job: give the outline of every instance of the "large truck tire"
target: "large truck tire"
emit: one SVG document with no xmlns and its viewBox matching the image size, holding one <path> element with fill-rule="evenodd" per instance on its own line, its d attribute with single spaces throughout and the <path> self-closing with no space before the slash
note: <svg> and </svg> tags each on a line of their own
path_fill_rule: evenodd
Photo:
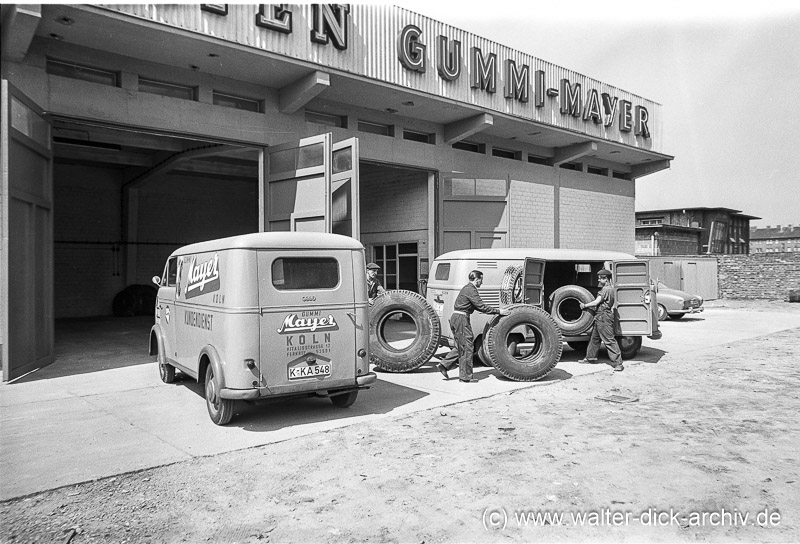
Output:
<svg viewBox="0 0 800 544">
<path fill-rule="evenodd" d="M 427 363 L 438 349 L 441 333 L 439 316 L 422 295 L 406 290 L 388 290 L 383 295 L 376 298 L 369 312 L 370 342 L 370 360 L 378 369 L 389 372 L 406 372 L 414 370 Z M 398 349 L 390 345 L 385 336 L 385 327 L 390 316 L 398 312 L 408 316 L 413 320 L 416 328 L 416 336 L 409 346 Z"/>
<path fill-rule="evenodd" d="M 494 367 L 507 377 L 516 381 L 534 381 L 545 377 L 559 362 L 563 347 L 563 339 L 559 328 L 551 316 L 540 308 L 524 304 L 509 306 L 509 316 L 496 316 L 492 321 L 484 340 L 485 348 L 491 359 Z M 518 344 L 518 334 L 520 325 L 526 328 L 525 340 L 528 345 L 523 349 Z M 510 349 L 513 344 L 516 353 L 512 355 Z"/>
<path fill-rule="evenodd" d="M 550 298 L 550 314 L 563 333 L 569 335 L 579 335 L 591 327 L 594 318 L 593 313 L 581 310 L 579 304 L 592 302 L 595 297 L 585 288 L 574 285 L 568 285 L 555 289 Z"/>
<path fill-rule="evenodd" d="M 507 306 L 522 302 L 523 296 L 522 278 L 523 270 L 523 266 L 509 266 L 506 270 L 501 281 L 500 296 L 500 301 L 502 306 Z"/>
</svg>

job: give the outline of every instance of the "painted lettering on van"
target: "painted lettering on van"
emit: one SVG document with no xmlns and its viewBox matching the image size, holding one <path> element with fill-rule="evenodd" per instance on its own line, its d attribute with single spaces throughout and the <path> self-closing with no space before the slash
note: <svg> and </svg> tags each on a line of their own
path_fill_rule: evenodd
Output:
<svg viewBox="0 0 800 544">
<path fill-rule="evenodd" d="M 326 317 L 300 317 L 295 313 L 287 315 L 277 332 L 281 334 L 290 334 L 302 332 L 314 332 L 318 330 L 338 330 L 339 328 L 333 316 L 329 315 Z"/>
<path fill-rule="evenodd" d="M 213 257 L 204 262 L 197 264 L 197 256 L 192 256 L 188 266 L 186 296 L 187 299 L 219 290 L 220 286 L 219 263 L 219 255 L 215 253 Z"/>
</svg>

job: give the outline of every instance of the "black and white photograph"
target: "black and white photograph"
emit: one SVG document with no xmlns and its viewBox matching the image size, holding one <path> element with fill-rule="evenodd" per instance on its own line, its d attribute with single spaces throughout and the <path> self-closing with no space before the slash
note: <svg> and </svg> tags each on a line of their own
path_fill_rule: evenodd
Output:
<svg viewBox="0 0 800 544">
<path fill-rule="evenodd" d="M 259 543 L 800 542 L 800 119 L 800 3 L 788 1 L 562 2 L 413 2 L 391 4 L 0 3 L 0 543 Z"/>
</svg>

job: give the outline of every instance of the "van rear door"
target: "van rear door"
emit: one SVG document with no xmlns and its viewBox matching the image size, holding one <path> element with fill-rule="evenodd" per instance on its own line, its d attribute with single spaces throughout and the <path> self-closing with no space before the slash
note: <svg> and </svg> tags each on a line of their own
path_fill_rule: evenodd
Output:
<svg viewBox="0 0 800 544">
<path fill-rule="evenodd" d="M 259 251 L 258 259 L 260 319 L 260 371 L 271 393 L 280 394 L 351 387 L 356 383 L 356 360 L 355 299 L 352 258 L 350 250 L 294 250 L 280 251 Z"/>
<path fill-rule="evenodd" d="M 543 303 L 543 286 L 545 270 L 545 261 L 541 259 L 530 258 L 526 258 L 522 276 L 521 274 L 519 289 L 517 285 L 514 286 L 513 300 L 521 300 L 526 304 L 542 307 Z M 524 298 L 517 295 L 524 295 Z"/>
<path fill-rule="evenodd" d="M 617 310 L 619 315 L 617 334 L 625 336 L 634 336 L 651 335 L 653 318 L 652 319 L 649 267 L 648 261 L 642 260 L 633 260 L 629 261 L 616 261 L 612 263 Z"/>
</svg>

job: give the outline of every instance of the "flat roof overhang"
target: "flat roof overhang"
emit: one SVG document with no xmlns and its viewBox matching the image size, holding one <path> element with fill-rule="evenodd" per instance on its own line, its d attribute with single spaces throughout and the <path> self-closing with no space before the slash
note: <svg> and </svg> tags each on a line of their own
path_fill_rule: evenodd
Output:
<svg viewBox="0 0 800 544">
<path fill-rule="evenodd" d="M 167 26 L 89 5 L 44 4 L 36 35 L 45 39 L 56 39 L 76 45 L 135 59 L 141 59 L 183 69 L 190 69 L 226 78 L 277 89 L 291 89 L 317 72 L 329 74 L 329 84 L 306 102 L 312 104 L 318 99 L 383 112 L 395 110 L 399 116 L 445 125 L 445 129 L 467 125 L 464 134 L 479 134 L 483 137 L 508 140 L 537 148 L 537 153 L 555 164 L 586 156 L 620 165 L 620 171 L 628 171 L 636 178 L 668 168 L 673 156 L 595 138 L 589 135 L 480 108 L 476 106 L 385 83 L 345 72 L 327 69 L 319 65 L 294 59 L 212 37 Z M 469 132 L 470 122 L 478 129 Z"/>
</svg>

